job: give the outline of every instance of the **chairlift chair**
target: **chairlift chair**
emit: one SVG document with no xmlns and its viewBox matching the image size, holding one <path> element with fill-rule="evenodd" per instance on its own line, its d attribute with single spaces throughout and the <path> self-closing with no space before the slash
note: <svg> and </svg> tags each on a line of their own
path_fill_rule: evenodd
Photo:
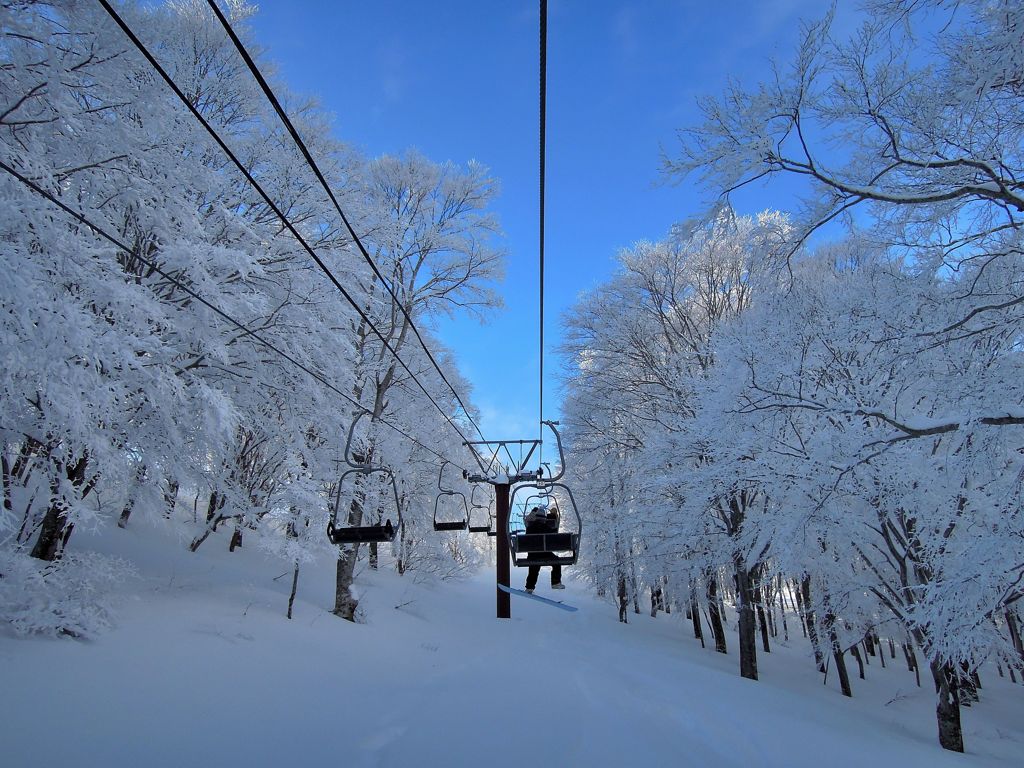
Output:
<svg viewBox="0 0 1024 768">
<path fill-rule="evenodd" d="M 376 468 L 368 466 L 346 470 L 339 479 L 331 518 L 327 527 L 327 535 L 333 544 L 384 543 L 393 541 L 402 524 L 401 508 L 393 474 L 390 469 L 382 467 Z M 381 524 L 353 526 L 341 526 L 337 524 L 342 495 L 342 490 L 347 478 L 360 475 L 367 476 L 379 473 L 385 475 L 392 491 L 398 516 L 397 526 L 388 518 Z"/>
<path fill-rule="evenodd" d="M 341 475 L 338 482 L 331 516 L 327 528 L 327 534 L 330 541 L 336 545 L 368 543 L 385 543 L 393 541 L 402 524 L 401 504 L 393 472 L 387 467 L 375 467 L 364 461 L 357 461 L 352 457 L 351 450 L 352 439 L 356 424 L 367 413 L 363 412 L 355 418 L 350 427 L 345 448 L 345 460 L 350 468 Z M 351 526 L 353 525 L 339 526 L 338 521 L 343 487 L 347 478 L 367 477 L 374 474 L 383 474 L 391 488 L 397 514 L 397 524 L 393 524 L 390 518 L 386 518 L 382 524 Z"/>
<path fill-rule="evenodd" d="M 474 484 L 470 499 L 470 514 L 468 526 L 469 533 L 486 533 L 490 534 L 493 527 L 489 501 L 485 504 L 477 502 L 476 497 L 477 492 L 481 487 Z M 483 510 L 484 522 L 479 522 L 480 515 L 477 516 L 477 521 L 474 521 L 473 514 L 479 510 Z"/>
<path fill-rule="evenodd" d="M 464 494 L 452 489 L 445 489 L 442 485 L 444 467 L 451 462 L 445 460 L 439 473 L 438 484 L 439 493 L 435 501 L 433 525 L 435 531 L 453 531 L 466 530 L 470 521 L 470 511 L 468 503 Z M 442 498 L 461 499 L 461 505 L 464 513 L 462 519 L 450 520 L 439 520 L 438 516 Z"/>
<path fill-rule="evenodd" d="M 530 493 L 524 497 L 524 508 L 533 498 L 546 498 L 550 502 L 544 506 L 559 509 L 557 500 L 554 496 L 555 490 L 563 492 L 571 507 L 576 521 L 576 532 L 530 533 L 512 529 L 512 519 L 510 514 L 508 536 L 513 564 L 519 567 L 559 565 L 573 565 L 577 562 L 582 531 L 582 521 L 571 489 L 563 483 L 555 482 L 546 483 L 525 483 L 514 487 L 510 501 L 510 508 L 514 508 L 517 494 Z"/>
</svg>

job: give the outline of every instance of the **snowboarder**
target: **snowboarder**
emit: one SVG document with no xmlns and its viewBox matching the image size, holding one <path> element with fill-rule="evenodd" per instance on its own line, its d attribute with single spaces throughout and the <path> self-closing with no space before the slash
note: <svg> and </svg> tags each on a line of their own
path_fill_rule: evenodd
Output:
<svg viewBox="0 0 1024 768">
<path fill-rule="evenodd" d="M 538 506 L 532 508 L 524 517 L 525 526 L 527 534 L 557 533 L 559 526 L 559 515 L 557 509 L 546 510 Z M 533 593 L 538 581 L 541 565 L 529 565 L 525 588 L 526 592 Z M 552 589 L 565 589 L 561 581 L 561 565 L 551 565 L 551 583 Z M 527 560 L 543 560 L 553 557 L 551 552 L 537 552 L 527 554 Z"/>
</svg>

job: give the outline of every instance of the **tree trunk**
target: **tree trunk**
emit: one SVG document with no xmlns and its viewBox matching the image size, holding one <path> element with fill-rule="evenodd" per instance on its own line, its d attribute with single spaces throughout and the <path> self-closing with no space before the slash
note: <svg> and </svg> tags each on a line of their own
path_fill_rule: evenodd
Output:
<svg viewBox="0 0 1024 768">
<path fill-rule="evenodd" d="M 179 490 L 179 484 L 176 480 L 168 479 L 166 481 L 167 486 L 164 492 L 163 496 L 165 504 L 165 510 L 164 517 L 170 520 L 176 507 L 177 498 Z"/>
<path fill-rule="evenodd" d="M 340 550 L 336 571 L 334 615 L 355 623 L 358 601 L 352 591 L 355 569 L 358 559 L 359 544 L 343 546 Z M 355 492 L 349 506 L 348 526 L 360 526 L 363 520 L 364 512 L 365 492 L 357 479 Z M 366 462 L 372 461 L 373 450 L 367 452 Z"/>
<path fill-rule="evenodd" d="M 978 690 L 980 686 L 975 683 L 976 673 L 972 673 L 967 662 L 961 662 L 957 682 L 958 695 L 963 706 L 969 707 L 974 703 L 980 701 Z"/>
<path fill-rule="evenodd" d="M 735 557 L 735 568 L 738 608 L 738 625 L 740 673 L 742 677 L 753 680 L 758 680 L 756 652 L 756 630 L 755 603 L 753 580 L 741 557 Z"/>
<path fill-rule="evenodd" d="M 662 598 L 662 591 L 660 587 L 655 587 L 651 589 L 651 616 L 652 618 L 656 617 L 658 610 L 663 609 Z"/>
<path fill-rule="evenodd" d="M 753 589 L 753 594 L 757 602 L 756 610 L 761 633 L 763 652 L 770 653 L 769 635 L 764 606 L 764 593 L 761 585 L 758 583 Z"/>
<path fill-rule="evenodd" d="M 0 452 L 0 482 L 2 482 L 2 487 L 3 499 L 2 504 L 4 510 L 9 517 L 13 517 L 14 513 L 12 498 L 12 486 L 15 476 L 7 456 L 5 452 Z"/>
<path fill-rule="evenodd" d="M 67 503 L 60 494 L 60 484 L 55 480 L 51 486 L 51 500 L 40 527 L 40 534 L 31 552 L 31 556 L 46 561 L 53 561 L 59 559 L 74 529 L 74 524 L 68 520 L 67 514 L 68 510 Z M 95 478 L 91 481 L 86 482 L 86 471 L 88 464 L 88 453 L 71 465 L 58 464 L 59 471 L 63 472 L 73 487 L 80 489 L 80 497 L 84 499 L 90 491 Z"/>
<path fill-rule="evenodd" d="M 854 657 L 858 664 L 859 672 L 859 679 L 866 679 L 865 674 L 864 658 L 861 654 L 858 645 L 854 644 L 850 649 L 851 654 Z"/>
<path fill-rule="evenodd" d="M 617 592 L 619 608 L 619 621 L 622 623 L 628 623 L 627 617 L 628 599 L 625 575 L 620 572 L 617 581 Z"/>
<path fill-rule="evenodd" d="M 126 528 L 133 508 L 134 502 L 134 498 L 129 498 L 123 508 L 118 521 L 117 526 L 122 529 Z"/>
<path fill-rule="evenodd" d="M 847 697 L 852 697 L 852 690 L 843 652 L 838 646 L 838 641 L 833 641 L 833 656 L 839 678 L 842 694 Z"/>
<path fill-rule="evenodd" d="M 1022 640 L 1021 634 L 1015 614 L 1012 608 L 1008 608 L 1004 614 L 1013 647 L 1016 651 L 1021 662 L 1024 662 L 1024 640 Z"/>
<path fill-rule="evenodd" d="M 70 535 L 73 525 L 68 522 L 66 515 L 66 506 L 62 500 L 55 498 L 51 502 L 44 516 L 40 529 L 39 535 L 31 552 L 31 556 L 46 561 L 53 561 L 58 559 Z"/>
<path fill-rule="evenodd" d="M 788 627 L 786 619 L 786 612 L 783 593 L 783 582 L 780 576 L 778 589 L 779 601 L 779 613 L 783 630 L 784 639 L 785 643 L 789 641 L 788 631 Z"/>
<path fill-rule="evenodd" d="M 125 529 L 134 507 L 136 492 L 138 488 L 147 480 L 148 471 L 145 464 L 140 464 L 136 469 L 133 480 L 130 482 L 128 490 L 128 497 L 122 511 L 117 524 L 119 528 Z"/>
<path fill-rule="evenodd" d="M 241 526 L 236 523 L 229 544 L 229 552 L 234 552 L 236 548 L 240 548 L 242 545 L 242 533 Z"/>
<path fill-rule="evenodd" d="M 200 546 L 201 546 L 214 530 L 214 527 L 208 526 L 203 532 L 203 533 L 193 539 L 189 546 L 189 550 L 192 552 L 196 552 Z"/>
<path fill-rule="evenodd" d="M 771 652 L 769 640 L 769 630 L 766 621 L 765 612 L 760 602 L 757 606 L 757 615 L 759 627 L 761 635 L 763 652 L 767 653 Z"/>
<path fill-rule="evenodd" d="M 932 659 L 930 667 L 935 685 L 937 700 L 936 711 L 940 745 L 945 749 L 962 753 L 964 749 L 960 715 L 960 705 L 956 671 L 951 664 L 940 664 Z"/>
<path fill-rule="evenodd" d="M 917 687 L 921 687 L 920 672 L 920 666 L 913 646 L 909 641 L 904 644 L 904 652 L 907 658 L 908 666 L 910 670 L 915 672 L 916 681 Z"/>
<path fill-rule="evenodd" d="M 300 565 L 298 560 L 296 560 L 294 566 L 293 576 L 290 594 L 289 597 L 287 611 L 287 618 L 291 621 L 293 614 L 293 606 L 297 591 L 297 586 L 299 577 Z"/>
<path fill-rule="evenodd" d="M 408 566 L 408 559 L 412 546 L 411 535 L 403 524 L 399 532 L 399 555 L 397 559 L 396 566 L 399 575 L 403 575 L 407 572 Z M 404 505 L 404 494 L 400 502 Z"/>
<path fill-rule="evenodd" d="M 814 653 L 816 663 L 820 672 L 824 672 L 824 658 L 821 648 L 817 631 L 816 618 L 815 613 L 811 608 L 810 585 L 810 575 L 803 577 L 800 587 L 800 591 L 805 623 Z"/>
<path fill-rule="evenodd" d="M 379 560 L 378 553 L 378 542 L 371 542 L 368 549 L 369 553 L 368 560 L 369 567 L 373 570 L 378 570 L 378 564 Z"/>
<path fill-rule="evenodd" d="M 13 489 L 15 484 L 25 488 L 32 471 L 33 458 L 44 451 L 42 444 L 31 438 L 27 438 L 21 445 L 13 466 L 9 463 L 6 454 L 0 455 L 0 464 L 2 464 L 3 508 L 12 519 L 14 515 L 13 496 Z M 15 540 L 20 544 L 30 538 L 34 530 L 35 521 L 32 512 L 34 505 L 34 496 L 28 502 L 22 512 L 23 520 Z"/>
<path fill-rule="evenodd" d="M 206 518 L 207 524 L 202 534 L 193 539 L 189 547 L 190 551 L 196 552 L 201 545 L 212 533 L 216 531 L 218 525 L 226 519 L 218 513 L 223 507 L 226 499 L 215 490 L 210 493 Z"/>
<path fill-rule="evenodd" d="M 689 611 L 691 615 L 692 624 L 695 638 L 700 640 L 702 644 L 702 648 L 705 647 L 700 617 L 700 607 L 695 593 L 691 591 L 691 599 Z"/>
<path fill-rule="evenodd" d="M 905 658 L 909 671 L 913 672 L 915 668 L 916 660 L 912 654 L 912 650 L 908 644 L 904 643 L 902 646 Z"/>
<path fill-rule="evenodd" d="M 791 594 L 796 603 L 796 614 L 800 620 L 800 624 L 803 636 L 804 638 L 808 637 L 806 617 L 800 586 L 794 582 L 794 588 Z"/>
<path fill-rule="evenodd" d="M 716 652 L 727 654 L 726 638 L 717 596 L 717 574 L 711 573 L 706 575 L 706 590 L 708 602 L 708 618 L 715 642 L 715 648 Z"/>
<path fill-rule="evenodd" d="M 358 606 L 358 600 L 352 592 L 352 587 L 355 567 L 358 557 L 358 544 L 342 548 L 338 558 L 336 572 L 335 606 L 333 612 L 336 616 L 352 622 L 356 622 L 356 613 Z"/>
<path fill-rule="evenodd" d="M 630 575 L 629 584 L 634 613 L 638 615 L 641 613 L 639 598 L 639 583 L 636 573 L 635 564 L 631 560 L 630 565 Z"/>
</svg>

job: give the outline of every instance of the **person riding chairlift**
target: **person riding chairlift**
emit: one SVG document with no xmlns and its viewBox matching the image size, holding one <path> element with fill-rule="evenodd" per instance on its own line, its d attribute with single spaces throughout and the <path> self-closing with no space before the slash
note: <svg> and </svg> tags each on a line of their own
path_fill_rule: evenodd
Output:
<svg viewBox="0 0 1024 768">
<path fill-rule="evenodd" d="M 555 508 L 548 511 L 536 505 L 523 517 L 527 534 L 534 534 L 557 533 L 559 526 L 559 514 Z M 539 577 L 541 565 L 529 565 L 525 588 L 528 593 L 533 593 Z M 564 584 L 561 583 L 561 565 L 551 565 L 551 589 L 564 589 Z M 527 553 L 527 560 L 544 560 L 553 557 L 552 553 L 548 552 Z"/>
</svg>

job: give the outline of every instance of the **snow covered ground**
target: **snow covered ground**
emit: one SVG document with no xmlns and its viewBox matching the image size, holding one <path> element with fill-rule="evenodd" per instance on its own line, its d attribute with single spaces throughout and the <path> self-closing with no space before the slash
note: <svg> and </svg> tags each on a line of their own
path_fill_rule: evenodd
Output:
<svg viewBox="0 0 1024 768">
<path fill-rule="evenodd" d="M 225 540 L 211 539 L 195 555 L 142 524 L 94 538 L 76 535 L 76 546 L 118 552 L 136 563 L 140 576 L 125 584 L 116 628 L 93 641 L 0 638 L 0 687 L 5 705 L 0 727 L 4 766 L 269 766 L 329 764 L 339 766 L 742 766 L 1024 766 L 1024 687 L 983 672 L 982 702 L 963 711 L 967 755 L 942 752 L 937 743 L 931 690 L 918 688 L 899 657 L 883 670 L 874 658 L 865 682 L 854 677 L 854 700 L 841 697 L 832 674 L 826 687 L 814 672 L 799 634 L 759 656 L 760 682 L 740 679 L 735 653 L 725 656 L 701 648 L 679 616 L 630 615 L 629 626 L 618 624 L 615 609 L 570 581 L 567 591 L 554 595 L 581 608 L 572 614 L 514 596 L 512 621 L 495 620 L 493 575 L 485 572 L 461 582 L 420 583 L 387 571 L 360 574 L 367 624 L 353 625 L 331 616 L 333 562 L 303 568 L 293 621 L 285 619 L 291 567 L 247 548 L 228 556 Z M 543 573 L 539 594 L 550 594 Z"/>
</svg>

